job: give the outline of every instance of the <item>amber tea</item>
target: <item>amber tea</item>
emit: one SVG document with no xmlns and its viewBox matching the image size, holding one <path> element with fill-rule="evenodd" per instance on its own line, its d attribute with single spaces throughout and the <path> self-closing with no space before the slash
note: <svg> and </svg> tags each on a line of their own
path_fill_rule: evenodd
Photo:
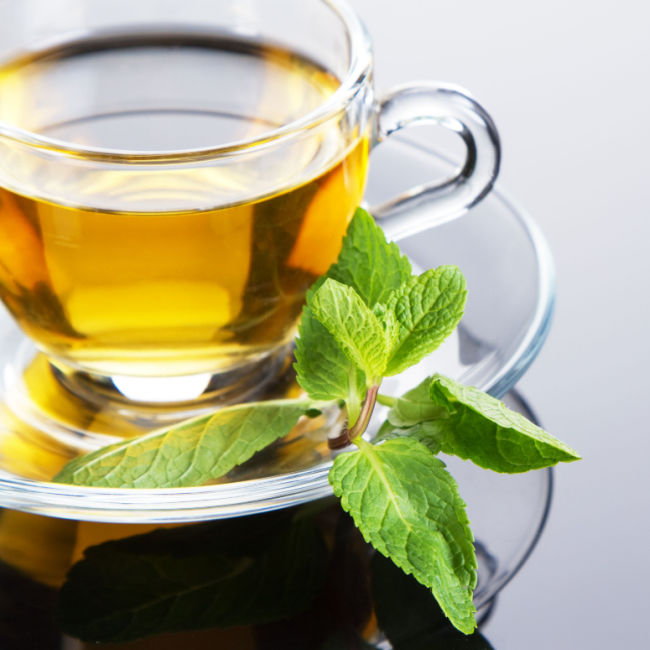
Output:
<svg viewBox="0 0 650 650">
<path fill-rule="evenodd" d="M 50 357 L 99 374 L 162 376 L 230 370 L 268 354 L 291 340 L 307 288 L 334 260 L 355 206 L 360 203 L 365 181 L 368 143 L 363 123 L 348 129 L 344 118 L 315 127 L 271 157 L 258 155 L 263 146 L 241 147 L 217 163 L 202 155 L 180 165 L 174 154 L 247 141 L 300 119 L 328 99 L 341 83 L 333 74 L 293 52 L 249 42 L 189 36 L 149 36 L 80 41 L 6 63 L 0 70 L 0 120 L 79 148 L 78 165 L 57 166 L 9 142 L 0 151 L 7 161 L 0 175 L 0 289 L 2 300 L 22 328 Z M 147 158 L 160 152 L 171 152 L 163 170 Z M 132 157 L 128 169 L 110 157 L 116 151 Z"/>
</svg>

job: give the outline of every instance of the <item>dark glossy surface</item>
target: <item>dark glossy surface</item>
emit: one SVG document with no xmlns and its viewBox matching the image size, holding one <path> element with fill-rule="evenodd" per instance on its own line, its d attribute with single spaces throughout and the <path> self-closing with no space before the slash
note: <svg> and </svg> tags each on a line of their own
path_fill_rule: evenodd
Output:
<svg viewBox="0 0 650 650">
<path fill-rule="evenodd" d="M 5 650 L 76 650 L 98 647 L 138 650 L 168 648 L 242 650 L 316 650 L 388 648 L 388 637 L 396 650 L 422 648 L 466 648 L 488 650 L 491 646 L 479 632 L 468 638 L 451 628 L 428 591 L 384 558 L 371 552 L 348 517 L 331 501 L 322 501 L 300 508 L 230 520 L 148 530 L 145 526 L 106 525 L 52 519 L 6 510 L 0 518 L 0 646 Z"/>
</svg>

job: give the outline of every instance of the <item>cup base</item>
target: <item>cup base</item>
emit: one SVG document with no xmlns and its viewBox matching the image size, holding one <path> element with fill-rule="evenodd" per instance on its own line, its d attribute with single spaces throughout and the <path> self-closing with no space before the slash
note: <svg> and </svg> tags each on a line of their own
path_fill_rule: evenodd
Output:
<svg viewBox="0 0 650 650">
<path fill-rule="evenodd" d="M 224 373 L 155 378 L 118 376 L 108 377 L 85 372 L 49 358 L 39 351 L 28 340 L 23 340 L 3 372 L 2 385 L 5 406 L 24 423 L 74 449 L 86 451 L 209 412 L 230 404 L 297 396 L 302 391 L 294 379 L 292 345 L 283 346 L 268 356 L 244 367 Z"/>
<path fill-rule="evenodd" d="M 189 375 L 152 377 L 138 377 L 122 375 L 104 375 L 79 369 L 55 359 L 49 360 L 57 379 L 65 388 L 87 402 L 102 408 L 107 401 L 120 404 L 122 408 L 139 410 L 153 406 L 157 410 L 189 411 L 191 415 L 200 413 L 202 409 L 249 401 L 263 395 L 269 383 L 284 373 L 292 359 L 292 345 L 285 345 L 264 356 L 232 370 L 218 373 L 201 373 Z"/>
</svg>

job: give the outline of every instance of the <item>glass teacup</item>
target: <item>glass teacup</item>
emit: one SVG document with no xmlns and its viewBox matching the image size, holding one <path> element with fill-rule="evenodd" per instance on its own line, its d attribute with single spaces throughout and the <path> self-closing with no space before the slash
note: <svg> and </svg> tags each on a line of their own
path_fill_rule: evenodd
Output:
<svg viewBox="0 0 650 650">
<path fill-rule="evenodd" d="M 308 286 L 336 259 L 346 227 L 363 196 L 369 149 L 394 132 L 415 123 L 431 122 L 458 132 L 467 146 L 466 160 L 453 178 L 411 191 L 373 210 L 394 238 L 456 217 L 489 191 L 499 168 L 498 138 L 490 117 L 461 90 L 441 84 L 419 84 L 397 89 L 379 102 L 372 87 L 372 56 L 369 38 L 355 14 L 339 0 L 230 0 L 167 2 L 156 0 L 25 0 L 0 5 L 0 288 L 2 302 L 69 390 L 81 396 L 113 394 L 132 403 L 228 400 L 240 400 L 284 369 Z"/>
</svg>

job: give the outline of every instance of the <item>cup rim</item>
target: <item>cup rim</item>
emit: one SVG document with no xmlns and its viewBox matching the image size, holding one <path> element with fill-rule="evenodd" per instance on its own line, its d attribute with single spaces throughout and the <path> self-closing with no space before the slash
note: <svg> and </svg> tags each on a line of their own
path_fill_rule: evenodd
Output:
<svg viewBox="0 0 650 650">
<path fill-rule="evenodd" d="M 363 85 L 364 80 L 369 78 L 372 60 L 372 49 L 370 37 L 359 16 L 344 0 L 319 0 L 333 10 L 342 23 L 348 38 L 350 54 L 347 70 L 335 92 L 324 102 L 316 108 L 295 120 L 257 136 L 220 145 L 165 151 L 141 151 L 77 145 L 64 140 L 45 136 L 0 120 L 0 139 L 8 139 L 26 146 L 43 150 L 51 155 L 114 163 L 145 163 L 149 164 L 199 161 L 218 157 L 223 158 L 249 151 L 253 148 L 267 147 L 322 124 L 344 110 Z"/>
</svg>

